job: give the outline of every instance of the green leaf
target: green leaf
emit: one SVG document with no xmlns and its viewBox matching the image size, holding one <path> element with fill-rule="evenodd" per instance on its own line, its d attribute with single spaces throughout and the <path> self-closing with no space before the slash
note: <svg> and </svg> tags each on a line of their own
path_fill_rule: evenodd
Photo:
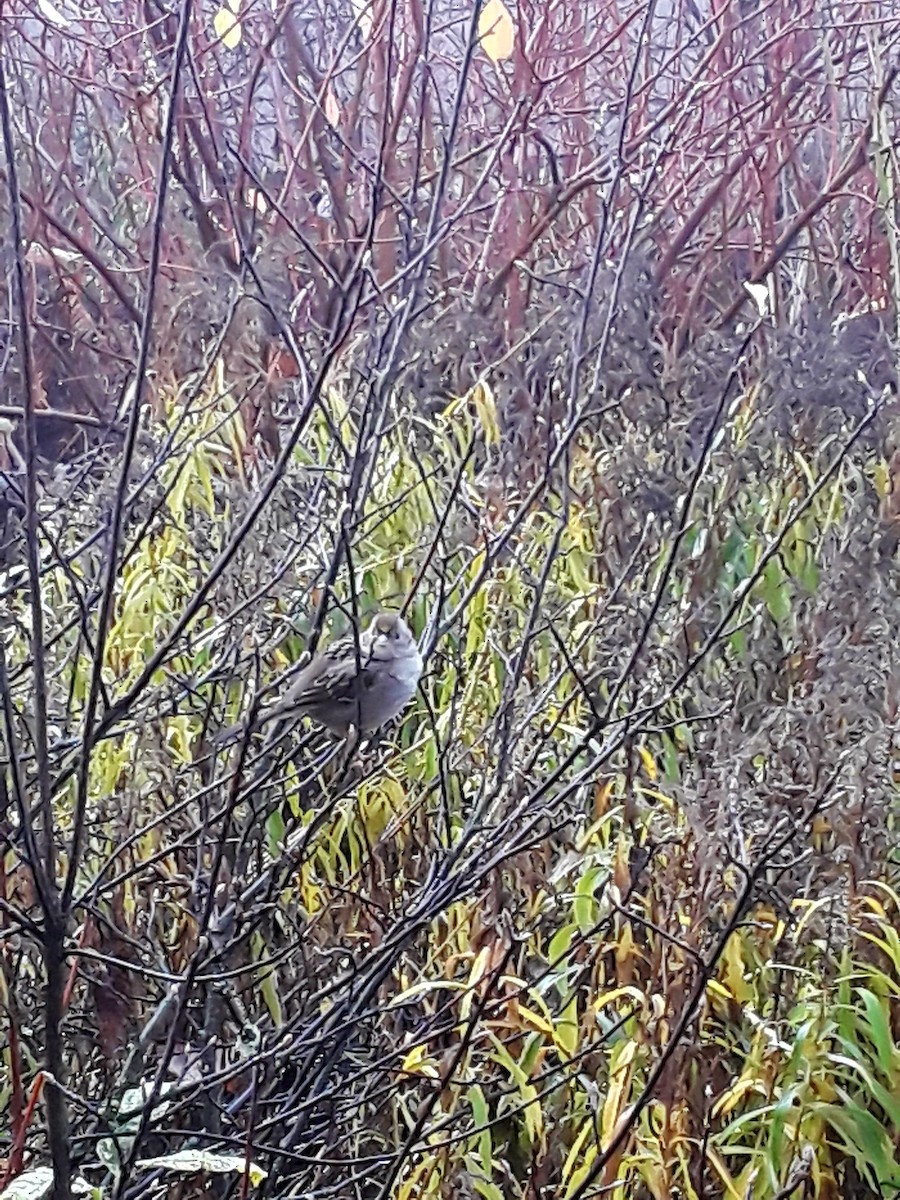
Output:
<svg viewBox="0 0 900 1200">
<path fill-rule="evenodd" d="M 799 1095 L 799 1086 L 791 1086 L 786 1089 L 773 1107 L 769 1131 L 766 1159 L 770 1181 L 773 1191 L 778 1189 L 782 1166 L 793 1154 L 794 1148 L 792 1144 L 785 1145 L 785 1128 L 787 1120 Z"/>
<path fill-rule="evenodd" d="M 668 782 L 677 782 L 680 778 L 678 751 L 674 742 L 665 732 L 662 736 L 663 753 L 662 758 L 662 770 L 664 779 Z"/>
<path fill-rule="evenodd" d="M 565 959 L 573 938 L 577 932 L 577 925 L 569 923 L 560 928 L 552 938 L 547 949 L 547 958 L 549 963 L 556 968 L 565 968 Z"/>
<path fill-rule="evenodd" d="M 472 1084 L 467 1090 L 468 1099 L 471 1106 L 474 1123 L 479 1132 L 477 1133 L 478 1149 L 482 1169 L 489 1174 L 492 1169 L 493 1156 L 489 1109 L 483 1090 L 479 1084 Z"/>
<path fill-rule="evenodd" d="M 813 548 L 808 545 L 804 545 L 802 554 L 800 558 L 799 568 L 796 572 L 797 579 L 803 588 L 810 594 L 815 594 L 818 589 L 821 574 L 815 558 Z"/>
<path fill-rule="evenodd" d="M 270 854 L 277 857 L 279 845 L 283 843 L 285 832 L 285 823 L 280 806 L 272 811 L 266 821 L 266 830 Z"/>
<path fill-rule="evenodd" d="M 816 1106 L 815 1110 L 840 1135 L 847 1153 L 853 1158 L 857 1167 L 875 1189 L 881 1192 L 887 1187 L 900 1187 L 900 1165 L 894 1155 L 890 1136 L 878 1120 L 854 1101 L 845 1093 L 841 1092 L 842 1105 L 828 1104 Z"/>
<path fill-rule="evenodd" d="M 530 1078 L 533 1073 L 541 1051 L 547 1043 L 543 1034 L 535 1031 L 528 1035 L 520 1058 L 520 1066 L 525 1076 Z"/>
<path fill-rule="evenodd" d="M 575 586 L 576 594 L 588 594 L 592 589 L 592 585 L 588 576 L 587 558 L 580 549 L 571 549 L 565 558 L 571 579 Z"/>
<path fill-rule="evenodd" d="M 858 1047 L 852 1045 L 846 1048 L 851 1052 L 847 1056 L 832 1054 L 830 1058 L 832 1062 L 845 1067 L 854 1075 L 859 1076 L 866 1086 L 871 1098 L 886 1114 L 893 1125 L 900 1130 L 900 1100 L 896 1099 L 874 1076 L 866 1063 L 862 1062 L 858 1056 Z"/>
<path fill-rule="evenodd" d="M 895 1044 L 891 1033 L 889 1001 L 881 999 L 869 989 L 860 987 L 856 990 L 863 1001 L 867 1020 L 868 1031 L 877 1053 L 879 1067 L 888 1078 L 900 1074 L 900 1050 Z"/>
<path fill-rule="evenodd" d="M 736 582 L 742 582 L 747 576 L 746 539 L 741 531 L 734 528 L 722 544 L 720 552 L 723 563 L 732 569 Z"/>
<path fill-rule="evenodd" d="M 791 602 L 790 583 L 778 558 L 774 556 L 765 566 L 761 580 L 763 599 L 770 614 L 775 621 L 780 624 L 786 622 L 791 614 Z"/>
<path fill-rule="evenodd" d="M 738 659 L 742 659 L 746 655 L 747 647 L 746 630 L 742 628 L 735 631 L 728 639 L 731 650 Z"/>
<path fill-rule="evenodd" d="M 579 1038 L 578 994 L 573 992 L 572 996 L 561 1012 L 555 1027 L 556 1037 L 558 1044 L 569 1058 L 573 1058 L 578 1048 Z"/>
<path fill-rule="evenodd" d="M 472 1172 L 471 1181 L 473 1188 L 486 1200 L 506 1200 L 503 1191 L 495 1184 L 491 1181 L 482 1177 L 476 1172 Z M 493 1165 L 490 1170 L 493 1171 Z"/>
<path fill-rule="evenodd" d="M 580 929 L 585 932 L 591 928 L 597 919 L 597 906 L 594 894 L 595 889 L 603 871 L 602 867 L 598 865 L 585 871 L 577 883 L 573 905 L 573 914 Z"/>
</svg>

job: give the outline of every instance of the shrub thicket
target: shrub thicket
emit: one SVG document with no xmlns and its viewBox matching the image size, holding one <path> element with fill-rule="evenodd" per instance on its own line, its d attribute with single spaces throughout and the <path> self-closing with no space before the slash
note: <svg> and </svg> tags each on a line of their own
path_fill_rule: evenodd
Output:
<svg viewBox="0 0 900 1200">
<path fill-rule="evenodd" d="M 1 1193 L 70 1197 L 84 1178 L 105 1197 L 193 1196 L 214 1177 L 221 1196 L 458 1197 L 886 1197 L 900 1187 L 900 910 L 897 827 L 900 432 L 896 396 L 897 244 L 892 51 L 900 23 L 891 6 L 644 4 L 509 4 L 204 6 L 38 0 L 4 26 L 0 99 L 5 157 L 4 406 L 0 407 L 0 690 L 3 698 L 0 836 Z M 248 716 L 301 658 L 379 605 L 404 607 L 428 660 L 418 698 L 398 726 L 350 751 L 304 724 L 275 746 L 252 734 L 224 746 L 215 733 Z"/>
</svg>

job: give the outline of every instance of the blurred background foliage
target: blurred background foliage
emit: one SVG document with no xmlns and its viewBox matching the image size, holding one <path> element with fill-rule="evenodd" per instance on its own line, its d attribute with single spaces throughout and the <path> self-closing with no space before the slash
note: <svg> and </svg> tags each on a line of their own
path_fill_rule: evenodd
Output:
<svg viewBox="0 0 900 1200">
<path fill-rule="evenodd" d="M 3 94 L 18 174 L 7 155 L 3 215 L 25 219 L 24 243 L 5 245 L 0 578 L 5 709 L 0 804 L 0 1195 L 65 1194 L 62 1163 L 102 1195 L 415 1198 L 887 1198 L 900 1189 L 900 867 L 898 856 L 900 430 L 896 394 L 897 268 L 893 69 L 899 23 L 892 6 L 643 4 L 428 6 L 236 6 L 35 4 L 9 25 Z M 222 746 L 215 733 L 250 716 L 306 654 L 382 606 L 403 608 L 428 657 L 419 694 L 401 723 L 351 753 L 303 724 L 274 746 L 255 734 Z M 66 132 L 34 121 L 50 94 L 70 115 Z M 47 729 L 36 719 L 37 662 L 46 676 Z M 25 553 L 31 521 L 38 581 Z"/>
</svg>

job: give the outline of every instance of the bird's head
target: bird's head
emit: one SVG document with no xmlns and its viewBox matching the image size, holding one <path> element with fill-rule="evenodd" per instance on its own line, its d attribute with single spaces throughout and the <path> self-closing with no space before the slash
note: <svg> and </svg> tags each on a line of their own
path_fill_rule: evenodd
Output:
<svg viewBox="0 0 900 1200">
<path fill-rule="evenodd" d="M 412 633 L 404 620 L 398 613 L 390 612 L 379 612 L 369 626 L 368 634 L 371 646 L 376 653 L 380 650 L 385 650 L 389 653 L 402 653 L 415 645 Z"/>
</svg>

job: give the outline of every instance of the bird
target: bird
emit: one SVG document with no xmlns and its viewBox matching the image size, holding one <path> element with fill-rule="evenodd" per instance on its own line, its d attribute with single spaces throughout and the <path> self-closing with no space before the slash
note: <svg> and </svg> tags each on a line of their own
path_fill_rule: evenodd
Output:
<svg viewBox="0 0 900 1200">
<path fill-rule="evenodd" d="M 336 735 L 346 738 L 351 728 L 365 734 L 385 724 L 402 711 L 413 697 L 423 670 L 423 661 L 412 633 L 403 618 L 395 611 L 379 611 L 358 638 L 348 637 L 332 642 L 303 668 L 284 696 L 257 716 L 254 729 L 274 721 L 292 721 L 307 716 Z M 217 735 L 216 742 L 231 740 L 243 727 L 235 726 Z"/>
</svg>

